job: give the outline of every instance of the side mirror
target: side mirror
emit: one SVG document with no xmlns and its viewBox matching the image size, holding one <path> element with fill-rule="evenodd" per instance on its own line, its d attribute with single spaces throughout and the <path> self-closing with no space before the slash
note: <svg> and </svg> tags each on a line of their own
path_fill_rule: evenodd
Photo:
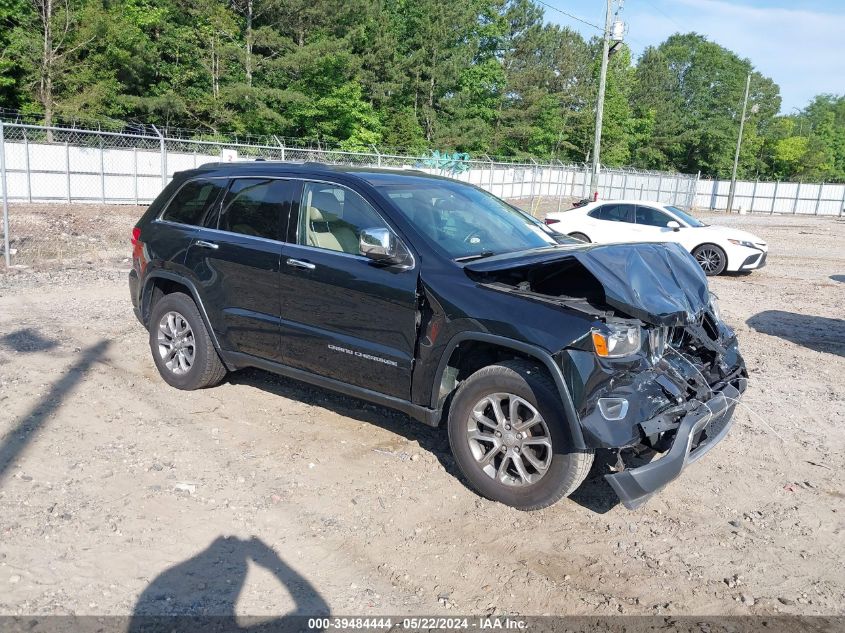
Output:
<svg viewBox="0 0 845 633">
<path fill-rule="evenodd" d="M 362 255 L 374 261 L 386 263 L 398 263 L 399 258 L 398 254 L 397 239 L 393 233 L 388 229 L 384 228 L 369 228 L 361 230 L 359 238 L 359 250 Z"/>
<path fill-rule="evenodd" d="M 677 221 L 672 220 L 668 222 L 666 226 L 676 232 L 680 230 L 681 226 Z"/>
</svg>

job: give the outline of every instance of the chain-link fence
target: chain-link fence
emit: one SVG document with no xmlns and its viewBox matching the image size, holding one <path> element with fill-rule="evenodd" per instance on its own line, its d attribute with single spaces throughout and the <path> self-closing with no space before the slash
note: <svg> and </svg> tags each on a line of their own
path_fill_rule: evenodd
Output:
<svg viewBox="0 0 845 633">
<path fill-rule="evenodd" d="M 280 140 L 275 144 L 255 144 L 175 138 L 163 134 L 151 135 L 71 128 L 47 127 L 20 123 L 2 123 L 4 130 L 4 150 L 9 200 L 32 202 L 88 202 L 148 204 L 175 173 L 213 161 L 262 159 L 301 162 L 318 162 L 371 167 L 411 168 L 444 175 L 475 184 L 502 198 L 589 197 L 590 170 L 588 165 L 568 165 L 558 161 L 523 163 L 486 158 L 461 159 L 371 152 L 354 152 L 321 148 L 288 147 Z M 634 197 L 688 206 L 695 191 L 695 176 L 619 169 L 604 169 L 600 174 L 599 191 L 603 198 Z"/>
<path fill-rule="evenodd" d="M 590 197 L 590 169 L 588 165 L 573 165 L 555 161 L 516 162 L 484 156 L 469 158 L 465 155 L 407 155 L 380 152 L 375 148 L 370 152 L 355 152 L 323 147 L 305 147 L 277 137 L 243 140 L 204 140 L 196 133 L 190 137 L 149 126 L 135 126 L 118 132 L 72 126 L 43 126 L 19 121 L 7 122 L 0 120 L 0 188 L 4 210 L 9 203 L 97 203 L 146 205 L 153 200 L 176 172 L 194 168 L 209 162 L 259 159 L 298 162 L 318 162 L 367 167 L 414 169 L 450 177 L 479 186 L 502 198 L 521 199 L 533 207 L 542 198 L 545 208 L 565 208 L 566 199 Z M 606 199 L 630 198 L 656 200 L 681 206 L 692 206 L 697 190 L 697 176 L 623 169 L 602 169 L 599 180 L 599 196 Z M 8 213 L 4 213 L 4 237 L 8 243 Z"/>
</svg>

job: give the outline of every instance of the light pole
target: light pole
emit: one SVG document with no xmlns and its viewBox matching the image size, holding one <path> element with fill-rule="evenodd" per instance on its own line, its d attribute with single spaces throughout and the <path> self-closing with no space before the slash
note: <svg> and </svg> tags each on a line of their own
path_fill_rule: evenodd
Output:
<svg viewBox="0 0 845 633">
<path fill-rule="evenodd" d="M 726 211 L 729 213 L 732 212 L 736 186 L 738 163 L 741 147 L 749 95 L 751 76 L 749 71 L 747 78 L 744 96 L 739 132 L 733 166 Z M 752 112 L 756 112 L 756 104 L 752 110 Z"/>
<path fill-rule="evenodd" d="M 599 88 L 597 100 L 595 132 L 592 159 L 592 166 L 590 186 L 591 195 L 594 200 L 597 196 L 600 165 L 600 155 L 604 101 L 606 88 L 606 81 L 609 53 L 609 46 L 611 26 L 611 0 L 606 0 L 606 13 L 603 40 L 602 55 Z"/>
</svg>

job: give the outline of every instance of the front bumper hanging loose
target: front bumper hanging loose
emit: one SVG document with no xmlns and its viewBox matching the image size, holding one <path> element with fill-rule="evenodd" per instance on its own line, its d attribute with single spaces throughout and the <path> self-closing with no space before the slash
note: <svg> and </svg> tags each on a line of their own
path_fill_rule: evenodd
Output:
<svg viewBox="0 0 845 633">
<path fill-rule="evenodd" d="M 729 384 L 714 392 L 713 396 L 682 418 L 671 447 L 661 458 L 640 467 L 606 475 L 605 478 L 614 490 L 625 507 L 631 510 L 638 508 L 659 490 L 676 478 L 687 465 L 700 459 L 726 435 L 733 423 L 733 414 L 737 399 L 745 390 L 747 382 L 746 378 L 739 378 L 736 386 Z M 692 445 L 701 431 L 705 431 L 705 437 L 696 446 Z"/>
</svg>

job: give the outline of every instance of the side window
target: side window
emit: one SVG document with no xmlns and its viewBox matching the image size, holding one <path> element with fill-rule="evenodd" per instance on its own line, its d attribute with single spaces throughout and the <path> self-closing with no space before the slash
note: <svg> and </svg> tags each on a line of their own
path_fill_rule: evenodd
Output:
<svg viewBox="0 0 845 633">
<path fill-rule="evenodd" d="M 388 228 L 383 220 L 373 208 L 357 193 L 344 187 L 323 183 L 308 183 L 303 186 L 298 233 L 298 243 L 304 245 L 360 256 L 359 237 L 362 229 L 377 228 Z"/>
<path fill-rule="evenodd" d="M 245 178 L 234 180 L 229 188 L 220 213 L 218 229 L 250 236 L 279 240 L 283 216 L 287 208 L 287 181 L 275 179 Z"/>
<path fill-rule="evenodd" d="M 636 211 L 636 223 L 639 224 L 658 227 L 666 227 L 671 218 L 667 215 L 656 209 L 649 207 L 641 206 L 637 206 Z"/>
<path fill-rule="evenodd" d="M 605 204 L 587 214 L 596 219 L 619 222 L 633 222 L 633 205 L 623 204 Z"/>
<path fill-rule="evenodd" d="M 201 179 L 188 182 L 182 186 L 168 205 L 162 216 L 163 220 L 185 224 L 199 226 L 203 225 L 207 216 L 218 197 L 226 181 L 222 179 L 216 180 L 206 180 Z"/>
</svg>

